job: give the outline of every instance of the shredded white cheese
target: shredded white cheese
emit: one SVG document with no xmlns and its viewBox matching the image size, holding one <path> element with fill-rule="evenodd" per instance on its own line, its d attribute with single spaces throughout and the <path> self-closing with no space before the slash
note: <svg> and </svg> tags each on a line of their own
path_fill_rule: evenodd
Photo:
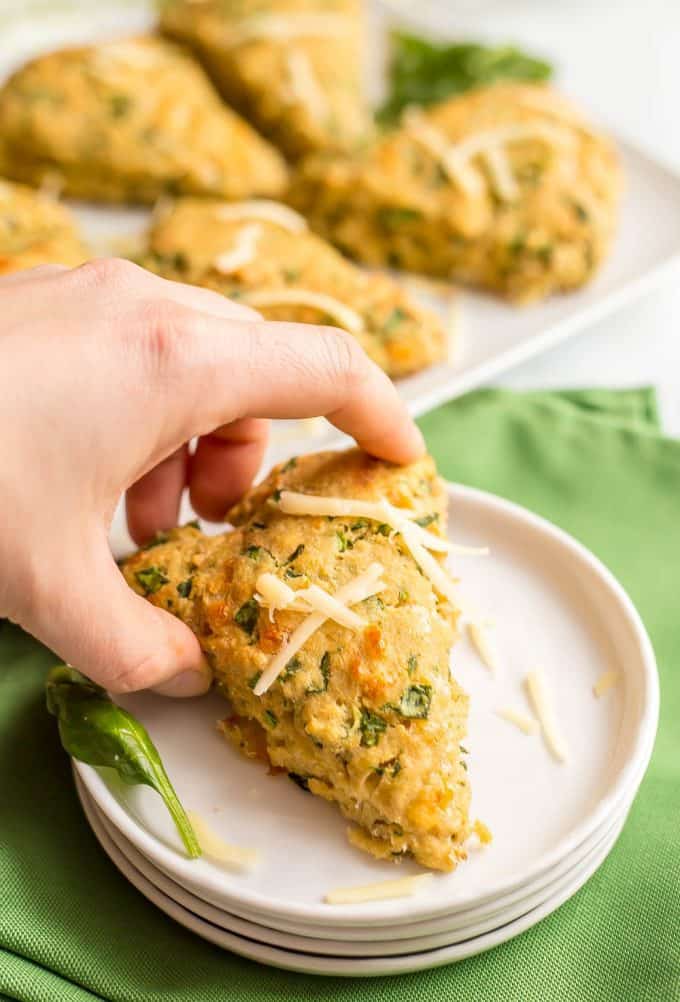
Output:
<svg viewBox="0 0 680 1002">
<path fill-rule="evenodd" d="M 484 153 L 483 156 L 490 174 L 493 188 L 498 196 L 505 201 L 513 201 L 518 197 L 520 189 L 514 176 L 506 152 L 500 147 L 493 147 Z"/>
<path fill-rule="evenodd" d="M 319 84 L 308 56 L 298 48 L 287 53 L 286 61 L 290 82 L 290 87 L 294 101 L 304 106 L 312 117 L 318 121 L 323 119 L 328 114 L 328 103 L 325 95 Z"/>
<path fill-rule="evenodd" d="M 496 711 L 497 715 L 508 722 L 513 724 L 522 731 L 525 735 L 533 735 L 537 733 L 539 729 L 539 724 L 535 719 L 509 706 L 501 708 Z"/>
<path fill-rule="evenodd" d="M 544 739 L 552 755 L 560 762 L 566 761 L 568 754 L 568 747 L 565 739 L 559 730 L 548 694 L 542 671 L 537 670 L 526 675 L 526 684 L 531 702 L 540 724 Z"/>
<path fill-rule="evenodd" d="M 385 501 L 375 502 L 301 494 L 283 490 L 277 506 L 286 514 L 340 517 L 347 516 L 368 518 L 388 525 L 396 532 L 400 533 L 405 544 L 416 561 L 438 592 L 456 604 L 457 598 L 453 582 L 443 567 L 428 551 L 447 552 L 455 548 L 455 544 L 451 544 L 410 521 L 408 516 Z"/>
<path fill-rule="evenodd" d="M 254 687 L 254 694 L 259 696 L 266 692 L 289 662 L 315 632 L 329 617 L 323 612 L 314 612 L 301 622 L 272 659 Z M 347 606 L 360 602 L 384 589 L 385 585 L 380 579 L 383 569 L 379 563 L 373 563 L 363 572 L 338 590 L 334 597 L 337 602 Z"/>
<path fill-rule="evenodd" d="M 221 274 L 230 274 L 249 264 L 254 258 L 257 243 L 262 233 L 262 226 L 257 223 L 249 223 L 237 232 L 234 246 L 231 250 L 221 254 L 214 260 L 214 268 Z"/>
<path fill-rule="evenodd" d="M 530 140 L 540 140 L 548 145 L 565 148 L 573 145 L 573 135 L 563 128 L 546 122 L 530 122 L 509 124 L 470 135 L 458 143 L 449 148 L 465 160 L 467 160 L 498 147 L 502 147 L 514 142 Z"/>
<path fill-rule="evenodd" d="M 461 188 L 468 195 L 479 195 L 483 190 L 483 179 L 477 170 L 454 152 L 447 137 L 429 124 L 421 112 L 411 108 L 405 115 L 403 121 L 413 139 L 421 145 L 440 165 L 449 178 Z"/>
<path fill-rule="evenodd" d="M 602 673 L 593 686 L 593 693 L 598 698 L 603 697 L 610 689 L 618 684 L 620 678 L 619 673 L 613 670 L 609 670 Z"/>
<path fill-rule="evenodd" d="M 316 584 L 295 591 L 271 573 L 265 573 L 259 577 L 256 583 L 257 592 L 256 601 L 270 608 L 270 614 L 277 609 L 288 609 L 295 611 L 323 613 L 329 619 L 349 628 L 358 629 L 366 625 L 364 620 L 336 598 Z"/>
<path fill-rule="evenodd" d="M 471 642 L 480 658 L 484 664 L 492 673 L 496 671 L 498 667 L 498 661 L 495 649 L 490 640 L 486 628 L 482 623 L 470 622 L 467 625 L 467 631 Z"/>
<path fill-rule="evenodd" d="M 258 850 L 230 845 L 217 836 L 208 825 L 201 815 L 192 811 L 187 811 L 187 815 L 196 835 L 200 846 L 205 856 L 230 868 L 242 870 L 251 868 L 260 860 Z"/>
<path fill-rule="evenodd" d="M 240 44 L 251 40 L 266 39 L 281 41 L 302 37 L 312 37 L 334 36 L 352 29 L 352 21 L 346 16 L 341 14 L 323 13 L 303 13 L 286 12 L 286 15 L 268 14 L 256 15 L 241 19 L 224 37 L 235 44 Z"/>
<path fill-rule="evenodd" d="M 109 58 L 133 67 L 149 67 L 157 64 L 162 57 L 160 48 L 129 40 L 127 41 L 116 41 L 97 46 L 92 53 L 92 57 L 95 62 L 100 62 Z"/>
<path fill-rule="evenodd" d="M 295 592 L 287 584 L 271 573 L 263 573 L 258 578 L 256 582 L 257 593 L 255 597 L 262 605 L 266 605 L 269 609 L 270 620 L 274 619 L 273 614 L 276 610 L 289 608 L 295 602 Z"/>
<path fill-rule="evenodd" d="M 416 895 L 432 878 L 432 873 L 426 873 L 393 880 L 384 881 L 361 886 L 334 889 L 325 895 L 324 901 L 329 904 L 351 904 L 368 902 Z"/>
<path fill-rule="evenodd" d="M 308 227 L 305 219 L 293 209 L 276 201 L 264 199 L 255 199 L 231 203 L 224 203 L 216 209 L 216 217 L 224 221 L 259 220 L 272 223 L 292 233 L 300 233 L 306 231 Z"/>
<path fill-rule="evenodd" d="M 301 288 L 282 288 L 280 289 L 267 289 L 251 292 L 244 300 L 250 305 L 256 308 L 281 305 L 293 305 L 306 306 L 317 309 L 331 317 L 342 327 L 354 334 L 362 332 L 364 328 L 364 321 L 357 312 L 332 296 Z"/>
</svg>

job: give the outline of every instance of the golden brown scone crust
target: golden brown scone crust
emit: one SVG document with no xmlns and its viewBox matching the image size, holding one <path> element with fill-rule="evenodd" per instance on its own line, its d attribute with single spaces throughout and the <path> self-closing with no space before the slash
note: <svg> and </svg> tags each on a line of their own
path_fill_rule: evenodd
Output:
<svg viewBox="0 0 680 1002">
<path fill-rule="evenodd" d="M 222 724 L 224 732 L 246 754 L 264 758 L 288 772 L 313 793 L 334 802 L 357 827 L 351 840 L 379 857 L 397 859 L 408 853 L 425 866 L 449 871 L 465 854 L 464 844 L 469 834 L 469 786 L 460 744 L 465 736 L 468 699 L 450 675 L 448 654 L 456 638 L 457 611 L 437 595 L 403 544 L 382 525 L 362 519 L 287 516 L 277 509 L 278 490 L 287 489 L 322 495 L 387 500 L 431 520 L 430 528 L 441 533 L 446 515 L 446 497 L 430 457 L 402 469 L 373 459 L 358 450 L 305 456 L 276 469 L 229 514 L 236 531 L 210 539 L 191 527 L 173 531 L 166 540 L 129 558 L 122 569 L 131 587 L 184 620 L 196 634 L 234 711 Z M 253 600 L 258 576 L 268 570 L 296 589 L 315 582 L 332 593 L 375 561 L 382 563 L 387 589 L 355 607 L 368 624 L 356 633 L 328 621 L 307 642 L 262 698 L 252 693 L 256 680 L 301 618 L 301 613 L 279 611 L 272 617 Z"/>
<path fill-rule="evenodd" d="M 0 92 L 0 168 L 10 177 L 38 185 L 46 176 L 59 178 L 67 195 L 111 202 L 152 202 L 165 193 L 180 193 L 239 198 L 252 194 L 279 195 L 287 185 L 287 171 L 280 154 L 222 102 L 202 70 L 180 47 L 150 36 L 58 51 L 34 59 L 12 75 Z"/>
<path fill-rule="evenodd" d="M 361 0 L 244 0 L 228 4 L 221 0 L 204 0 L 199 5 L 189 0 L 167 0 L 161 11 L 161 30 L 193 48 L 228 103 L 237 108 L 292 159 L 320 150 L 349 151 L 367 138 L 373 128 L 362 84 L 362 59 L 365 30 Z M 308 26 L 301 33 L 281 34 L 276 27 L 283 20 L 292 28 L 296 23 Z M 309 28 L 310 19 L 327 27 L 319 33 Z"/>
<path fill-rule="evenodd" d="M 481 182 L 471 194 L 445 172 L 442 160 L 416 139 L 411 118 L 355 159 L 311 157 L 298 170 L 289 197 L 291 204 L 307 215 L 313 227 L 347 253 L 371 265 L 386 265 L 488 288 L 518 302 L 535 300 L 552 293 L 577 288 L 589 280 L 607 254 L 616 225 L 622 180 L 617 154 L 609 140 L 591 128 L 567 101 L 544 85 L 500 84 L 453 98 L 424 112 L 421 120 L 447 148 L 498 129 L 531 127 L 543 131 L 543 138 L 536 136 L 502 142 L 501 149 L 517 192 L 511 197 L 502 197 L 485 155 L 476 154 L 467 162 Z"/>
</svg>

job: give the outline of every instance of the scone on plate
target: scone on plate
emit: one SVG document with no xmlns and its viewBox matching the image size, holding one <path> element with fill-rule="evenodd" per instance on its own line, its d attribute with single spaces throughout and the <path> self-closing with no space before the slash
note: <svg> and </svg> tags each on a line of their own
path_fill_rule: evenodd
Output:
<svg viewBox="0 0 680 1002">
<path fill-rule="evenodd" d="M 234 112 L 225 107 L 201 68 L 177 46 L 155 38 L 137 38 L 58 51 L 36 58 L 12 75 L 0 92 L 0 170 L 15 179 L 38 184 L 47 176 L 61 184 L 67 195 L 111 202 L 152 202 L 167 192 L 238 198 L 252 194 L 279 195 L 287 184 L 287 171 L 280 154 Z"/>
<path fill-rule="evenodd" d="M 0 275 L 48 263 L 56 263 L 72 266 L 78 265 L 87 259 L 88 253 L 80 237 L 77 226 L 68 209 L 46 195 L 27 186 L 0 179 Z"/>
<path fill-rule="evenodd" d="M 335 803 L 353 824 L 349 834 L 352 843 L 380 858 L 398 860 L 409 854 L 424 866 L 449 871 L 466 855 L 470 793 L 462 743 L 467 729 L 468 698 L 450 674 L 449 655 L 457 636 L 457 614 L 451 581 L 441 564 L 447 498 L 430 456 L 404 468 L 391 465 L 354 451 L 312 454 L 279 466 L 228 515 L 235 531 L 212 538 L 189 526 L 169 532 L 125 562 L 122 572 L 135 591 L 182 619 L 195 633 L 232 708 L 219 727 L 244 754 L 268 762 L 311 793 Z"/>
<path fill-rule="evenodd" d="M 196 52 L 228 103 L 237 108 L 292 159 L 317 150 L 350 151 L 371 132 L 371 120 L 362 85 L 362 53 L 364 34 L 361 0 L 242 0 L 226 4 L 223 0 L 166 0 L 161 11 L 161 31 L 189 45 Z"/>
<path fill-rule="evenodd" d="M 516 301 L 528 301 L 581 286 L 591 278 L 608 252 L 616 225 L 622 176 L 612 142 L 591 128 L 572 105 L 546 86 L 512 83 L 478 89 L 425 110 L 407 109 L 399 128 L 383 137 L 361 156 L 353 158 L 310 157 L 299 169 L 290 196 L 291 204 L 306 214 L 315 229 L 349 254 L 370 265 L 386 265 L 488 288 Z"/>
<path fill-rule="evenodd" d="M 264 200 L 227 203 L 196 199 L 182 199 L 158 209 L 149 238 L 149 252 L 141 258 L 141 264 L 165 277 L 211 288 L 259 310 L 267 319 L 331 324 L 350 330 L 370 356 L 393 378 L 413 373 L 445 357 L 447 340 L 440 317 L 416 304 L 398 284 L 385 274 L 368 274 L 343 257 L 332 246 L 310 232 L 304 219 L 285 205 Z"/>
</svg>

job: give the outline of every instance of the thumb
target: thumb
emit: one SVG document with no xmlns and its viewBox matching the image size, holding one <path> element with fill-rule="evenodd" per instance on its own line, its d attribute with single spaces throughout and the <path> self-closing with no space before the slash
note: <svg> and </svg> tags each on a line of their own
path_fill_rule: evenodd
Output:
<svg viewBox="0 0 680 1002">
<path fill-rule="evenodd" d="M 98 540 L 93 548 L 78 554 L 78 560 L 68 568 L 61 565 L 59 588 L 45 586 L 35 612 L 26 616 L 21 624 L 53 650 L 64 660 L 113 693 L 125 693 L 149 688 L 168 696 L 185 697 L 203 694 L 211 687 L 212 675 L 195 636 L 184 624 L 167 612 L 152 605 L 129 588 L 114 561 L 104 540 Z"/>
</svg>

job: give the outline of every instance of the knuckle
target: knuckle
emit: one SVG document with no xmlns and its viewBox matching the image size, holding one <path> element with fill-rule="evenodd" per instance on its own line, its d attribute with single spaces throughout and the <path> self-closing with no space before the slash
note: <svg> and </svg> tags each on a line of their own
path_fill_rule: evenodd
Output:
<svg viewBox="0 0 680 1002">
<path fill-rule="evenodd" d="M 129 261 L 119 258 L 97 258 L 89 261 L 75 269 L 75 273 L 88 285 L 98 288 L 118 287 L 133 284 L 143 272 L 138 266 Z"/>
<path fill-rule="evenodd" d="M 186 342 L 196 334 L 198 325 L 194 312 L 172 301 L 155 299 L 140 302 L 137 306 L 137 315 L 133 327 L 135 336 L 140 338 L 143 351 L 152 369 L 161 372 L 174 368 L 184 353 Z"/>
</svg>

